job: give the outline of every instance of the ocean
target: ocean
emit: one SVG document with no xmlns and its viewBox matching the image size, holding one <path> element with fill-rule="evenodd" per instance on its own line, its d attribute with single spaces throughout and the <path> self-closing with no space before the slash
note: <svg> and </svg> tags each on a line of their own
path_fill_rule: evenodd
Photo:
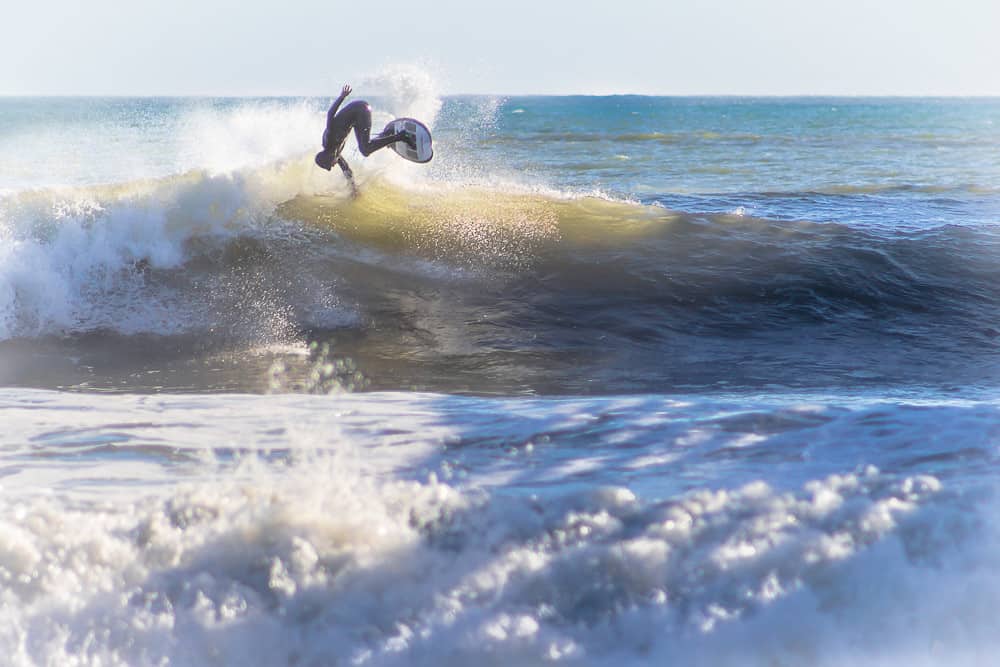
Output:
<svg viewBox="0 0 1000 667">
<path fill-rule="evenodd" d="M 394 73 L 356 85 L 373 106 L 376 130 L 395 116 L 416 116 L 432 127 L 436 156 L 428 166 L 408 163 L 386 149 L 364 159 L 347 143 L 361 195 L 354 199 L 341 175 L 314 166 L 329 98 L 0 98 L 0 654 L 8 665 L 848 665 L 994 665 L 1000 652 L 1000 525 L 996 502 L 1000 438 L 1000 99 L 564 97 L 439 96 L 428 81 Z"/>
</svg>

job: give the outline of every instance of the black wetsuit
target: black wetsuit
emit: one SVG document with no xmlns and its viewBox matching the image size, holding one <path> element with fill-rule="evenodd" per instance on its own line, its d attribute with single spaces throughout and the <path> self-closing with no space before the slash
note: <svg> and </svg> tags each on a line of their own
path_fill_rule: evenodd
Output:
<svg viewBox="0 0 1000 667">
<path fill-rule="evenodd" d="M 338 98 L 328 111 L 327 125 L 323 135 L 323 146 L 325 151 L 333 151 L 339 156 L 347 136 L 353 127 L 360 152 L 366 157 L 377 150 L 402 139 L 404 135 L 402 133 L 385 136 L 379 136 L 374 139 L 370 137 L 372 120 L 370 105 L 362 100 L 356 100 L 346 105 L 338 113 L 338 108 L 343 98 Z"/>
<path fill-rule="evenodd" d="M 353 184 L 353 174 L 348 164 L 341 154 L 344 143 L 352 128 L 354 129 L 360 151 L 364 157 L 379 149 L 398 141 L 408 139 L 404 132 L 378 136 L 373 140 L 370 135 L 372 119 L 370 106 L 363 100 L 353 101 L 337 112 L 346 95 L 341 94 L 334 102 L 328 111 L 326 128 L 322 137 L 323 150 L 316 155 L 316 164 L 330 171 L 335 160 L 349 181 Z"/>
</svg>

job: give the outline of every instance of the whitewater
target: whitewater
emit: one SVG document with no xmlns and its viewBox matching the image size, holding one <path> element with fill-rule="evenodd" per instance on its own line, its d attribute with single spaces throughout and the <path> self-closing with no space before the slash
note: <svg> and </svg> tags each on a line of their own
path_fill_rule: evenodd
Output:
<svg viewBox="0 0 1000 667">
<path fill-rule="evenodd" d="M 355 199 L 341 176 L 313 166 L 329 98 L 1 98 L 0 107 L 0 653 L 10 665 L 641 665 L 992 665 L 999 647 L 996 486 L 1000 420 L 1000 261 L 1000 101 L 989 99 L 842 99 L 441 96 L 432 77 L 415 68 L 390 68 L 353 84 L 372 104 L 377 128 L 397 115 L 420 118 L 435 132 L 435 159 L 428 165 L 413 165 L 384 150 L 364 159 L 347 143 L 361 194 Z"/>
</svg>

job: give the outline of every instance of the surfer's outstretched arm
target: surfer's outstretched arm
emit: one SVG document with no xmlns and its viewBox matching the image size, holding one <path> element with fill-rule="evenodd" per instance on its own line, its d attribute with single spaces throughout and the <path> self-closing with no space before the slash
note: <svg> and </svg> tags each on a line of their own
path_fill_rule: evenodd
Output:
<svg viewBox="0 0 1000 667">
<path fill-rule="evenodd" d="M 345 84 L 340 94 L 332 104 L 328 111 L 328 126 L 333 117 L 335 116 L 341 105 L 347 96 L 351 94 L 352 90 L 351 86 L 349 84 Z"/>
</svg>

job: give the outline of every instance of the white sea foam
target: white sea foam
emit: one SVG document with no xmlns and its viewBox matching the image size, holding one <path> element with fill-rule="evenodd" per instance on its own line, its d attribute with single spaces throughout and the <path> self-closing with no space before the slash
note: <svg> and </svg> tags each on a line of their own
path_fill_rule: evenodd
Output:
<svg viewBox="0 0 1000 667">
<path fill-rule="evenodd" d="M 212 174 L 228 174 L 238 170 L 285 161 L 318 151 L 326 118 L 323 112 L 318 110 L 315 104 L 305 101 L 283 102 L 245 102 L 233 108 L 221 109 L 204 106 L 188 111 L 179 121 L 179 160 L 182 170 L 203 169 Z"/>
<path fill-rule="evenodd" d="M 171 320 L 184 328 L 183 312 L 175 312 L 168 291 L 157 298 L 141 298 L 145 269 L 176 269 L 190 256 L 186 245 L 194 238 L 220 238 L 235 235 L 262 222 L 261 217 L 279 185 L 258 172 L 248 177 L 240 174 L 211 177 L 196 173 L 183 177 L 118 189 L 58 190 L 26 193 L 5 199 L 0 214 L 0 232 L 6 241 L 0 251 L 0 338 L 112 327 L 124 332 L 159 331 Z"/>
<path fill-rule="evenodd" d="M 494 401 L 414 394 L 379 394 L 360 397 L 96 396 L 21 391 L 1 399 L 10 430 L 2 436 L 5 482 L 0 499 L 0 647 L 13 665 L 66 664 L 137 665 L 170 664 L 535 664 L 557 659 L 579 664 L 841 665 L 988 664 L 998 647 L 994 609 L 1000 588 L 994 555 L 998 544 L 993 515 L 930 475 L 880 471 L 870 466 L 776 487 L 761 479 L 736 486 L 693 485 L 688 491 L 657 499 L 616 484 L 608 472 L 584 485 L 573 475 L 521 490 L 523 480 L 486 484 L 489 426 L 506 410 L 520 426 L 507 433 L 513 442 L 533 431 L 538 447 L 493 455 L 520 458 L 522 468 L 558 466 L 561 447 L 538 434 L 590 429 L 612 417 L 626 427 L 652 406 L 644 400 Z M 659 421 L 672 428 L 721 415 L 711 404 L 662 405 L 689 417 Z M 648 455 L 663 445 L 651 442 L 631 456 Z M 846 414 L 850 433 L 866 417 Z M 725 431 L 738 438 L 737 422 L 725 421 Z M 63 419 L 66 409 L 78 417 L 72 428 Z M 100 481 L 87 471 L 100 465 Z"/>
<path fill-rule="evenodd" d="M 218 480 L 185 484 L 167 496 L 123 504 L 68 504 L 58 498 L 21 499 L 3 510 L 0 570 L 5 581 L 2 644 L 18 665 L 81 661 L 85 664 L 276 664 L 348 661 L 358 664 L 520 664 L 560 657 L 595 664 L 641 663 L 653 656 L 680 664 L 762 664 L 806 660 L 812 664 L 932 664 L 940 657 L 976 665 L 975 652 L 993 648 L 994 622 L 980 610 L 992 608 L 999 583 L 984 553 L 951 555 L 927 549 L 920 535 L 944 530 L 948 519 L 916 511 L 941 488 L 934 478 L 885 480 L 875 472 L 816 480 L 797 494 L 778 494 L 761 482 L 732 492 L 704 490 L 665 505 L 648 505 L 621 487 L 554 495 L 543 503 L 504 499 L 435 482 L 378 481 L 338 458 L 275 466 L 247 463 Z"/>
<path fill-rule="evenodd" d="M 359 87 L 369 94 L 378 96 L 380 102 L 385 105 L 384 109 L 375 111 L 385 114 L 383 122 L 399 117 L 407 116 L 417 118 L 433 129 L 438 114 L 442 105 L 439 88 L 436 78 L 425 68 L 409 64 L 386 65 L 374 72 L 363 77 Z"/>
</svg>

